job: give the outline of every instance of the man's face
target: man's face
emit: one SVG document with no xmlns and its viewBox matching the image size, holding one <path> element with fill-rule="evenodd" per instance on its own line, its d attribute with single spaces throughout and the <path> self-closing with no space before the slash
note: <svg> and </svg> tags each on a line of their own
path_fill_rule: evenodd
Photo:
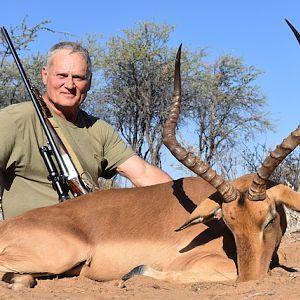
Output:
<svg viewBox="0 0 300 300">
<path fill-rule="evenodd" d="M 83 56 L 78 53 L 70 53 L 70 50 L 66 49 L 62 49 L 53 53 L 50 63 L 48 67 L 43 67 L 42 72 L 43 83 L 46 85 L 46 93 L 45 95 L 52 104 L 57 108 L 63 110 L 70 108 L 71 109 L 78 108 L 84 100 L 90 87 L 90 83 L 91 79 L 88 72 L 87 64 Z"/>
</svg>

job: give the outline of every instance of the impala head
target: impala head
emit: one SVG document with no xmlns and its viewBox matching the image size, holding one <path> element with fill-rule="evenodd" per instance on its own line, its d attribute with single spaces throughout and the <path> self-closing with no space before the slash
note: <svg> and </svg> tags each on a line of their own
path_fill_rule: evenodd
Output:
<svg viewBox="0 0 300 300">
<path fill-rule="evenodd" d="M 282 206 L 278 205 L 284 201 L 282 197 L 282 190 L 278 191 L 277 185 L 271 188 L 269 178 L 277 166 L 283 161 L 285 157 L 295 149 L 300 142 L 300 126 L 285 139 L 275 150 L 271 152 L 257 172 L 249 182 L 249 177 L 243 177 L 232 184 L 219 175 L 200 159 L 187 151 L 176 141 L 175 130 L 180 111 L 181 80 L 180 77 L 180 65 L 181 45 L 177 53 L 175 65 L 174 88 L 171 110 L 163 131 L 164 143 L 174 156 L 184 165 L 211 184 L 218 192 L 221 196 L 221 201 L 216 198 L 206 199 L 195 209 L 190 218 L 179 230 L 195 224 L 205 222 L 213 218 L 222 216 L 224 221 L 231 231 L 235 239 L 237 255 L 238 275 L 238 281 L 244 281 L 261 278 L 268 272 L 272 258 L 278 247 L 286 227 L 285 215 Z"/>
</svg>

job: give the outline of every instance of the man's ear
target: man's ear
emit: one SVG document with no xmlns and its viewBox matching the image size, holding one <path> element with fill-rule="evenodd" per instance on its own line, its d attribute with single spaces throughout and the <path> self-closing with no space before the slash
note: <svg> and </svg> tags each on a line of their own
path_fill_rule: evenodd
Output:
<svg viewBox="0 0 300 300">
<path fill-rule="evenodd" d="M 90 90 L 92 81 L 92 74 L 91 72 L 89 80 L 89 84 L 87 90 L 88 92 Z"/>
<path fill-rule="evenodd" d="M 42 80 L 44 84 L 45 86 L 47 82 L 48 71 L 47 73 L 47 68 L 48 67 L 44 66 L 42 68 L 41 74 L 42 72 Z"/>
</svg>

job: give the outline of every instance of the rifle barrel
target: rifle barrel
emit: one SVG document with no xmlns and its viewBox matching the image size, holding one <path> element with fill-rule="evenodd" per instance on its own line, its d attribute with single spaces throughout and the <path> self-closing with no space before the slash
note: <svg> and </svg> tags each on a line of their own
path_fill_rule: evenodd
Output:
<svg viewBox="0 0 300 300">
<path fill-rule="evenodd" d="M 45 121 L 40 104 L 38 102 L 32 89 L 23 67 L 18 56 L 11 40 L 7 31 L 5 27 L 1 27 L 1 33 L 5 40 L 9 48 L 14 59 L 21 76 L 32 101 L 36 111 L 41 124 L 43 128 L 47 138 L 52 151 L 56 159 L 61 172 L 61 174 L 64 178 L 68 178 L 68 171 L 66 167 L 58 149 L 54 141 L 50 131 Z"/>
</svg>

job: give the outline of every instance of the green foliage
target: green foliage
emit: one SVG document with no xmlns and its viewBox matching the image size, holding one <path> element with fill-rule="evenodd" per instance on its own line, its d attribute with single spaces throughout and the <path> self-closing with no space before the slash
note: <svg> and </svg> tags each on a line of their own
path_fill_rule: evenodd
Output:
<svg viewBox="0 0 300 300">
<path fill-rule="evenodd" d="M 10 104 L 26 101 L 28 101 L 28 94 L 15 64 L 11 56 L 8 46 L 4 43 L 0 43 L 0 107 L 4 107 Z M 7 29 L 13 43 L 15 49 L 19 56 L 29 51 L 30 49 L 30 45 L 37 40 L 40 31 L 56 32 L 48 27 L 50 21 L 43 21 L 29 28 L 26 22 L 26 18 L 24 18 L 20 26 L 17 26 Z M 45 62 L 47 56 L 38 53 L 22 58 L 22 64 L 28 77 L 31 81 L 31 84 L 36 87 L 42 92 L 44 88 L 41 79 L 41 69 Z"/>
<path fill-rule="evenodd" d="M 111 121 L 121 133 L 124 138 L 134 149 L 139 155 L 157 165 L 160 163 L 160 151 L 162 144 L 162 129 L 170 101 L 172 83 L 174 58 L 174 51 L 170 50 L 167 44 L 172 27 L 167 25 L 161 25 L 153 23 L 140 22 L 136 29 L 127 29 L 123 31 L 124 37 L 117 36 L 113 37 L 108 41 L 102 67 L 106 84 L 103 89 L 103 95 L 111 110 Z"/>
<path fill-rule="evenodd" d="M 186 109 L 190 118 L 194 121 L 195 127 L 195 135 L 198 141 L 197 148 L 202 159 L 212 166 L 214 166 L 227 176 L 231 167 L 234 167 L 232 158 L 242 143 L 246 140 L 250 143 L 255 133 L 272 129 L 271 123 L 264 111 L 266 100 L 259 88 L 254 83 L 260 72 L 255 67 L 245 65 L 242 59 L 226 55 L 219 57 L 214 63 L 204 63 L 192 73 L 192 78 L 187 78 L 190 83 L 189 90 L 189 95 L 190 101 L 186 101 L 187 105 Z"/>
</svg>

